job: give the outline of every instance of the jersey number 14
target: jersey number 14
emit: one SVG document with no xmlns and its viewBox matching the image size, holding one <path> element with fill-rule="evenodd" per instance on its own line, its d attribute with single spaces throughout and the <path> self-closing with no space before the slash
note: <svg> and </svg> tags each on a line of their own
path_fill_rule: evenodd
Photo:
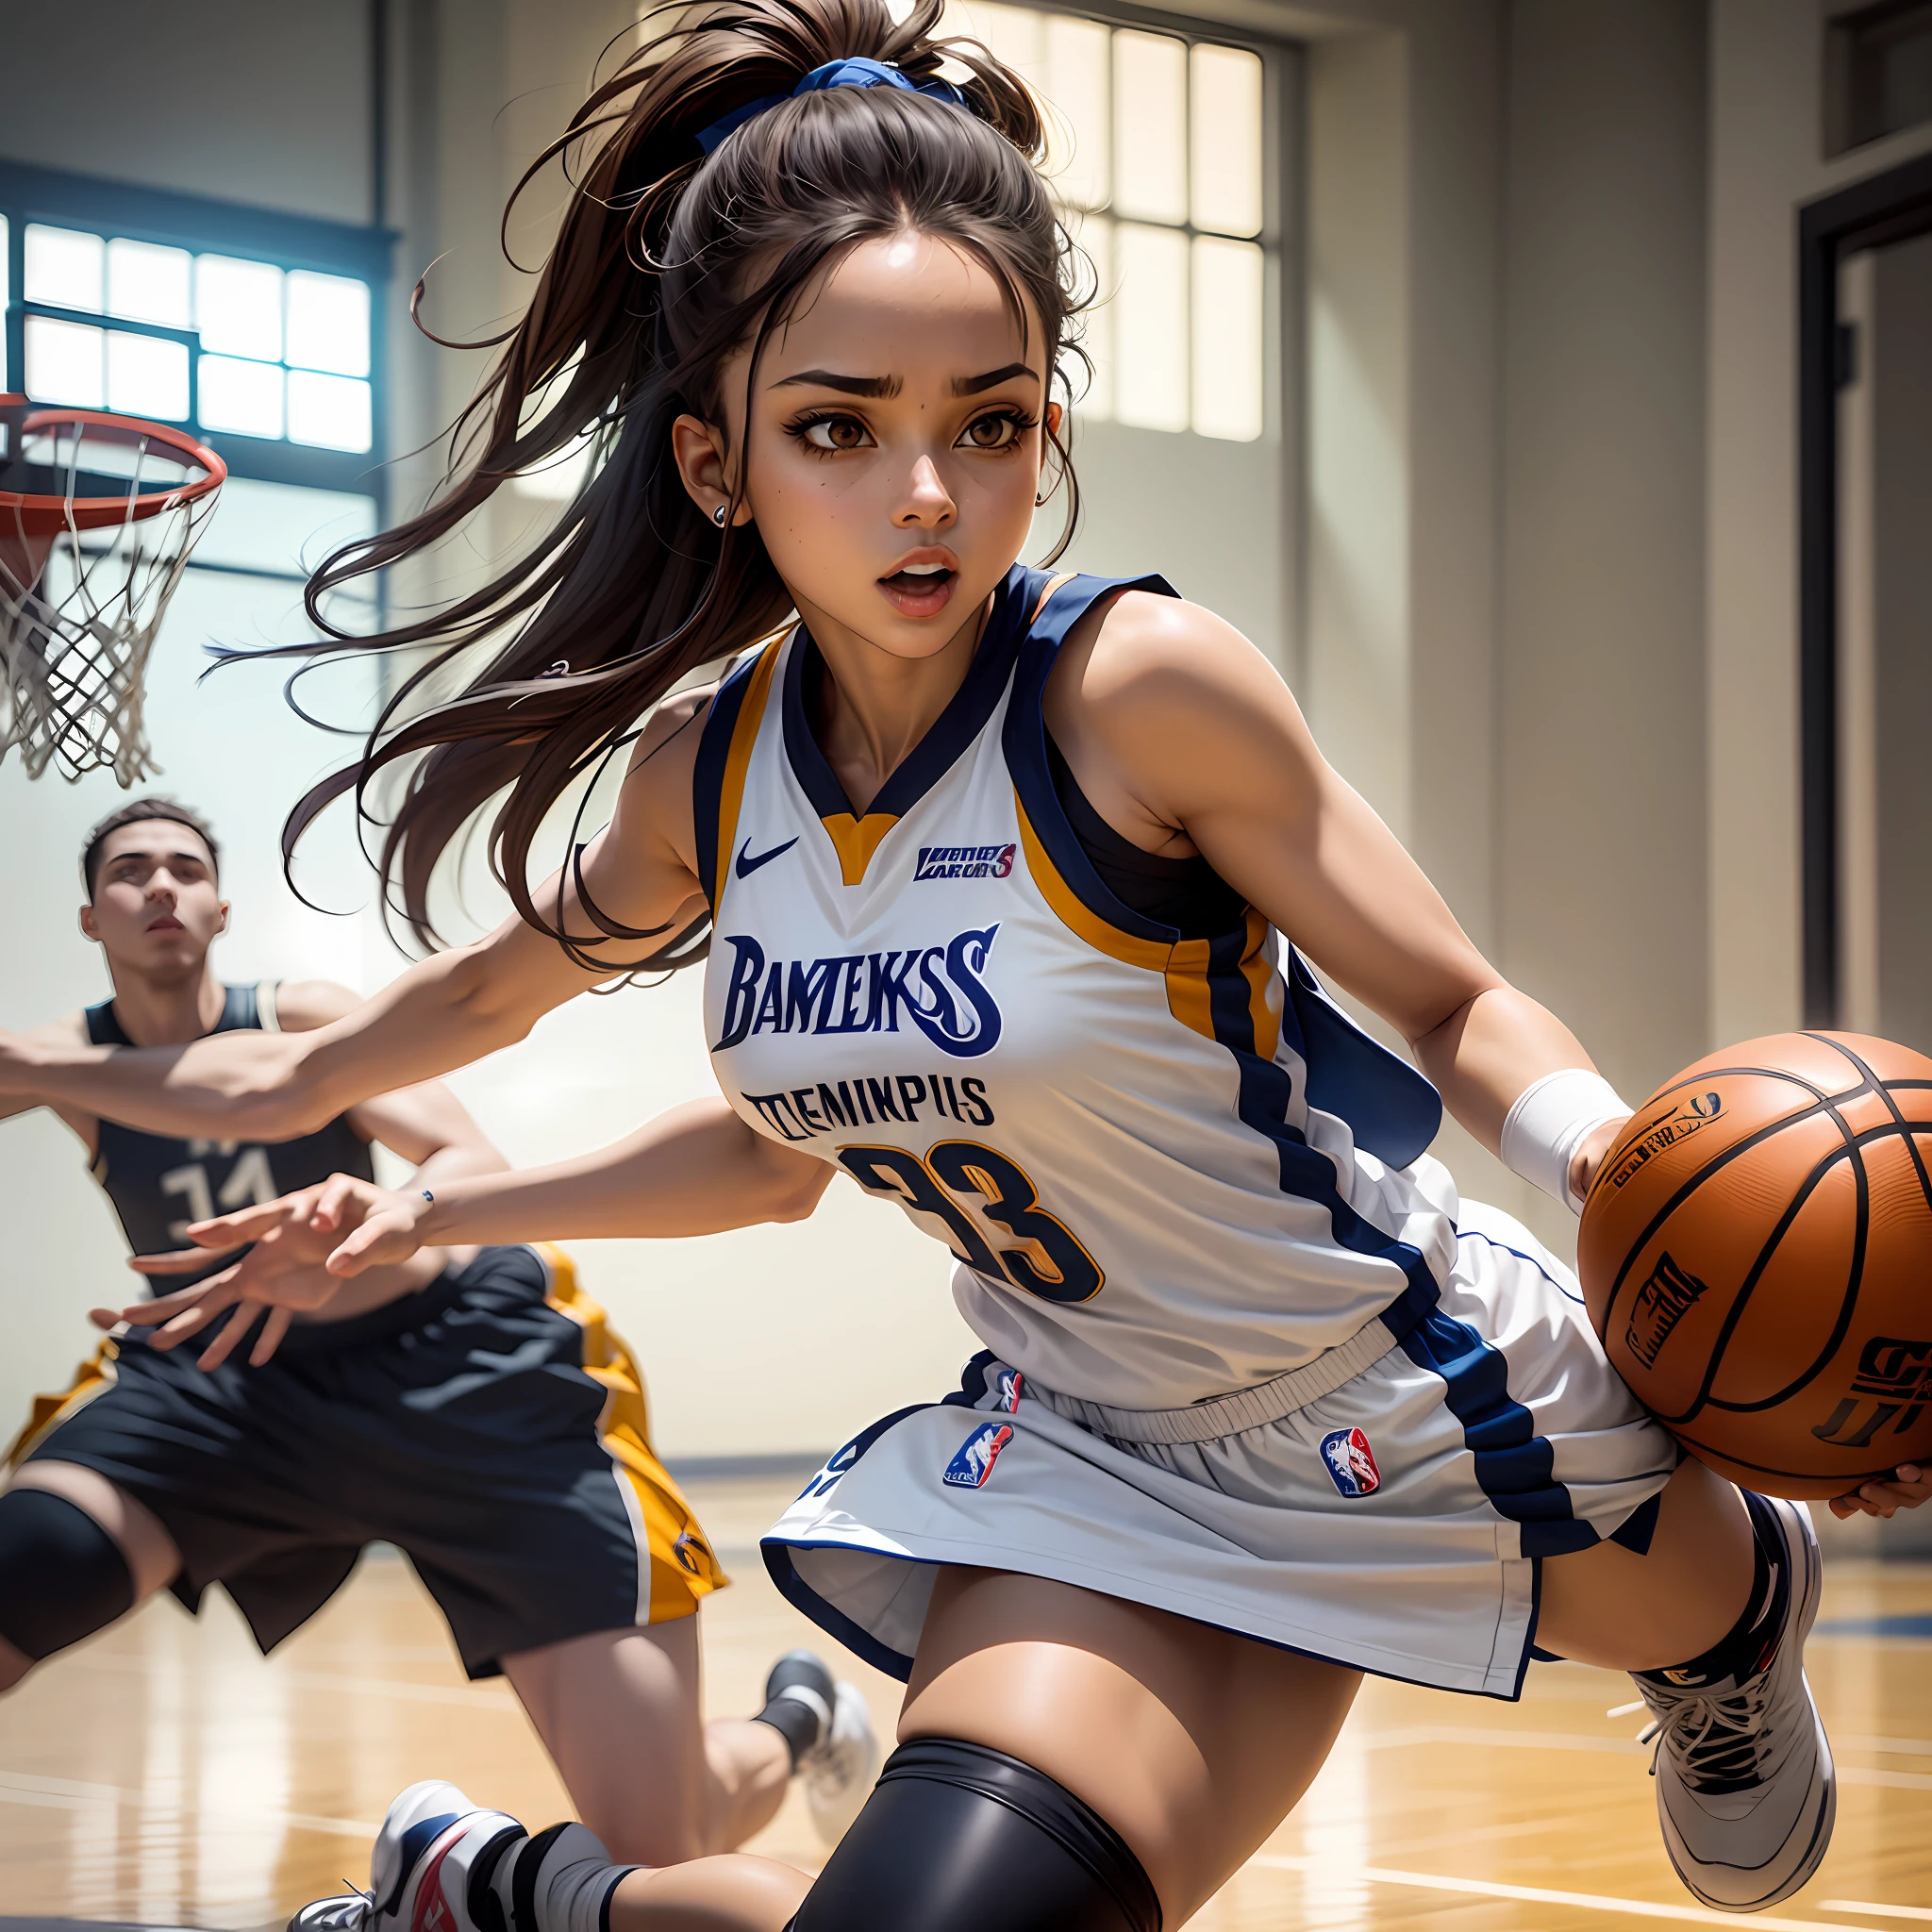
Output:
<svg viewBox="0 0 1932 1932">
<path fill-rule="evenodd" d="M 280 1191 L 274 1179 L 265 1147 L 252 1144 L 235 1161 L 217 1193 L 212 1190 L 207 1167 L 201 1158 L 162 1173 L 158 1183 L 163 1194 L 184 1197 L 187 1211 L 182 1219 L 169 1223 L 170 1237 L 186 1242 L 189 1225 L 214 1218 L 217 1211 L 231 1212 L 242 1207 L 265 1205 L 277 1198 Z M 189 1142 L 191 1155 L 234 1154 L 236 1142 L 219 1143 L 198 1140 Z"/>
</svg>

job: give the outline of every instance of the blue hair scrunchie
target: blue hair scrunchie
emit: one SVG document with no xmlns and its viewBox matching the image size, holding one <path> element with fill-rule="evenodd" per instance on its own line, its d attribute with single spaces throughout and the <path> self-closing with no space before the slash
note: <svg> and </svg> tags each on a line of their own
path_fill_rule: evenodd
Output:
<svg viewBox="0 0 1932 1932">
<path fill-rule="evenodd" d="M 736 108 L 697 134 L 697 143 L 708 158 L 737 128 L 786 99 L 842 87 L 873 88 L 881 86 L 920 92 L 970 111 L 970 106 L 962 91 L 942 79 L 914 82 L 894 64 L 861 57 L 852 57 L 825 63 L 804 75 L 790 95 L 777 94 L 761 97 Z"/>
</svg>

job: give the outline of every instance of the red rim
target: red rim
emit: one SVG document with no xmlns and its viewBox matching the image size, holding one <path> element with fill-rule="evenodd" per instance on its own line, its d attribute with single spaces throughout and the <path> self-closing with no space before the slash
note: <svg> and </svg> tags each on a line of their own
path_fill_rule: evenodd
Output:
<svg viewBox="0 0 1932 1932">
<path fill-rule="evenodd" d="M 225 462 L 212 450 L 179 428 L 127 416 L 77 408 L 48 408 L 32 409 L 20 420 L 23 434 L 68 425 L 98 431 L 108 441 L 130 445 L 143 441 L 158 445 L 198 466 L 204 475 L 168 489 L 137 494 L 83 498 L 71 503 L 62 496 L 25 493 L 0 489 L 0 526 L 42 537 L 68 527 L 92 529 L 150 518 L 170 508 L 196 501 L 219 488 L 227 476 Z M 19 394 L 0 394 L 0 408 L 26 408 L 27 398 Z"/>
</svg>

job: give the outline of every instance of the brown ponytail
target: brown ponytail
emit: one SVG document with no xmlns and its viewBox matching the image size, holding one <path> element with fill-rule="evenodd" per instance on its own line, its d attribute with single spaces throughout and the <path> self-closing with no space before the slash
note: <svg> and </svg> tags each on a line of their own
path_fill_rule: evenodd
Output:
<svg viewBox="0 0 1932 1932">
<path fill-rule="evenodd" d="M 807 281 L 841 250 L 908 225 L 970 251 L 998 277 L 1024 326 L 1030 311 L 1044 326 L 1049 371 L 1080 351 L 1066 333 L 1082 302 L 1074 253 L 1034 165 L 1043 147 L 1041 111 L 1019 79 L 974 43 L 933 41 L 943 0 L 922 0 L 897 24 L 883 0 L 681 0 L 663 10 L 672 23 L 603 83 L 519 186 L 587 135 L 600 141 L 573 193 L 526 313 L 506 336 L 488 381 L 451 436 L 467 463 L 422 515 L 331 556 L 308 587 L 308 609 L 321 641 L 289 649 L 313 659 L 408 651 L 421 658 L 391 697 L 358 762 L 325 780 L 297 804 L 284 830 L 284 859 L 323 808 L 351 790 L 362 813 L 370 780 L 399 763 L 404 783 L 380 845 L 384 902 L 424 944 L 437 943 L 427 907 L 432 870 L 467 822 L 505 792 L 489 828 L 492 862 L 523 918 L 580 954 L 588 934 L 567 937 L 534 907 L 527 876 L 532 845 L 546 813 L 633 739 L 642 718 L 682 677 L 771 633 L 790 616 L 790 600 L 754 525 L 716 530 L 689 499 L 671 454 L 670 426 L 681 412 L 720 424 L 719 365 L 747 339 L 757 354 Z M 349 637 L 323 616 L 327 594 L 444 539 L 511 478 L 554 461 L 589 435 L 594 457 L 591 477 L 541 541 L 486 585 L 431 616 L 370 637 Z M 967 68 L 965 108 L 899 88 L 840 88 L 786 99 L 739 126 L 705 156 L 696 137 L 750 102 L 791 92 L 811 69 L 848 57 L 891 61 L 913 82 L 932 79 L 947 56 Z M 458 697 L 416 710 L 426 680 L 487 651 Z M 679 964 L 703 951 L 687 933 L 639 963 Z M 607 939 L 652 940 L 587 908 Z M 1071 535 L 1078 498 L 1068 468 L 1068 521 L 1056 556 Z"/>
</svg>

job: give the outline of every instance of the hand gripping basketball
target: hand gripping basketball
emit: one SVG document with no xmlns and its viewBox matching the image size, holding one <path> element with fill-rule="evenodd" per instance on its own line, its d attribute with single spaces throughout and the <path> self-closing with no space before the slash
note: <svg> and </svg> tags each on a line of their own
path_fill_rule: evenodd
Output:
<svg viewBox="0 0 1932 1932">
<path fill-rule="evenodd" d="M 1890 1041 L 1846 1034 L 1805 1033 L 1745 1041 L 1689 1067 L 1638 1107 L 1597 1171 L 1582 1214 L 1577 1260 L 1589 1311 L 1613 1366 L 1684 1446 L 1723 1474 L 1768 1495 L 1824 1499 L 1884 1516 L 1932 1492 L 1924 1469 L 1932 1466 L 1932 1060 Z"/>
</svg>

